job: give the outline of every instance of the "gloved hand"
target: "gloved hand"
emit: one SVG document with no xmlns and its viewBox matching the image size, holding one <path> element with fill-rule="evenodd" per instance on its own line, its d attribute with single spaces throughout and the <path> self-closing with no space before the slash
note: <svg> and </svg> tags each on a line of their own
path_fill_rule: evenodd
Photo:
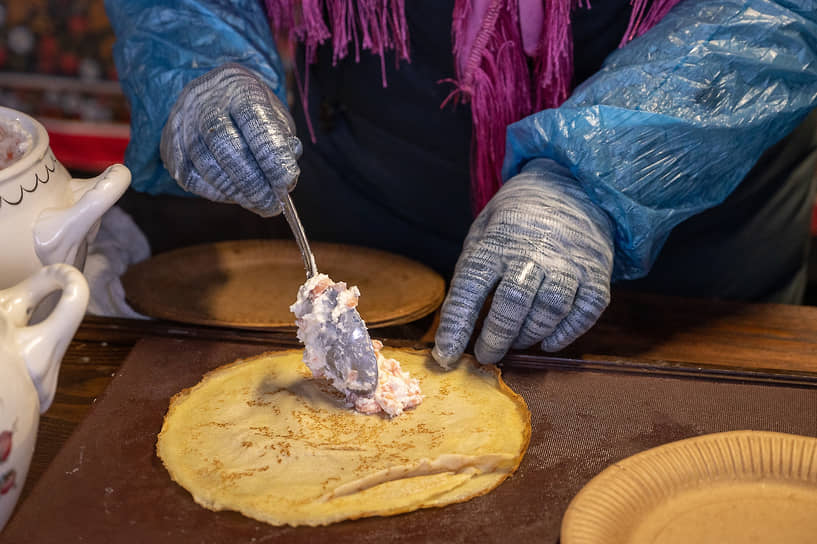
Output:
<svg viewBox="0 0 817 544">
<path fill-rule="evenodd" d="M 162 133 L 160 153 L 166 168 L 182 188 L 210 200 L 235 203 L 264 217 L 276 215 L 282 210 L 281 199 L 294 188 L 300 171 L 297 161 L 302 152 L 301 142 L 295 135 L 294 123 L 286 107 L 253 71 L 230 62 L 191 81 L 184 89 L 174 105 Z"/>
<path fill-rule="evenodd" d="M 432 354 L 444 368 L 456 362 L 466 347 L 482 307 L 492 288 L 498 283 L 492 304 L 474 348 L 476 358 L 483 364 L 497 363 L 510 348 L 524 349 L 540 341 L 544 351 L 556 351 L 566 346 L 585 332 L 594 324 L 609 302 L 614 250 L 612 223 L 604 211 L 595 206 L 568 170 L 550 159 L 537 159 L 530 162 L 501 188 L 474 221 L 465 240 L 448 293 L 443 305 Z"/>
</svg>

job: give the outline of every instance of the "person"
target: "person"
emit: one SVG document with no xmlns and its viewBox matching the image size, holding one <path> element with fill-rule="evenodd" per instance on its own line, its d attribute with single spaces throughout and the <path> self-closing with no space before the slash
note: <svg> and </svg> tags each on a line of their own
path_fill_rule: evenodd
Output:
<svg viewBox="0 0 817 544">
<path fill-rule="evenodd" d="M 117 37 L 114 52 L 119 77 L 132 109 L 132 134 L 126 157 L 133 174 L 134 201 L 153 206 L 165 194 L 177 211 L 211 201 L 237 204 L 263 221 L 280 213 L 282 197 L 291 191 L 310 238 L 349 242 L 398 252 L 431 265 L 450 280 L 432 355 L 444 366 L 457 360 L 476 331 L 474 354 L 483 363 L 496 363 L 512 348 L 562 349 L 590 329 L 610 302 L 611 285 L 671 294 L 796 303 L 802 297 L 817 157 L 817 4 L 812 0 L 625 0 L 585 3 L 566 0 L 450 0 L 297 2 L 293 0 L 106 0 L 105 5 Z M 286 73 L 271 28 L 283 30 L 298 44 L 294 54 L 297 97 L 287 101 Z M 492 300 L 479 332 L 474 330 L 485 301 Z"/>
</svg>

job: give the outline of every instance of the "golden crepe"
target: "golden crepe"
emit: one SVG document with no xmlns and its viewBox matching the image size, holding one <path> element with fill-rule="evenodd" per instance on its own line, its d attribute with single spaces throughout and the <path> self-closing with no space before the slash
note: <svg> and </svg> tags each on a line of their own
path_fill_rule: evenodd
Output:
<svg viewBox="0 0 817 544">
<path fill-rule="evenodd" d="M 494 489 L 517 468 L 530 440 L 530 414 L 523 400 L 504 384 L 496 367 L 479 365 L 467 356 L 452 370 L 442 370 L 425 351 L 384 349 L 385 356 L 398 358 L 406 370 L 419 379 L 425 398 L 420 405 L 394 418 L 356 413 L 347 406 L 342 395 L 326 381 L 312 378 L 299 350 L 271 353 L 225 365 L 205 375 L 200 383 L 173 396 L 158 439 L 157 452 L 174 480 L 191 493 L 196 502 L 211 510 L 237 510 L 246 516 L 275 525 L 324 525 L 346 519 L 393 514 L 464 501 Z"/>
</svg>

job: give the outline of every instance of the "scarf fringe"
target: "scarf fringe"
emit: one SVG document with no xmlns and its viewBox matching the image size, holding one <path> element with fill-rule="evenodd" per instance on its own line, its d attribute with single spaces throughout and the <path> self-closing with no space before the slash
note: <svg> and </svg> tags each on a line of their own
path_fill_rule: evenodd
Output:
<svg viewBox="0 0 817 544">
<path fill-rule="evenodd" d="M 648 0 L 631 0 L 632 12 L 628 26 L 618 47 L 622 47 L 634 39 L 642 35 L 660 21 L 680 0 L 654 0 L 648 11 L 647 8 Z"/>
<path fill-rule="evenodd" d="M 560 106 L 569 96 L 573 85 L 573 43 L 570 14 L 575 7 L 590 7 L 589 0 L 491 0 L 484 18 L 471 47 L 466 51 L 465 32 L 472 9 L 472 0 L 456 0 L 453 15 L 452 34 L 457 78 L 442 80 L 454 85 L 454 89 L 442 103 L 441 109 L 449 103 L 470 103 L 473 127 L 471 161 L 472 204 L 475 214 L 479 212 L 501 186 L 501 170 L 505 152 L 505 136 L 507 126 L 537 111 Z M 410 61 L 404 0 L 265 0 L 271 26 L 278 33 L 288 34 L 289 40 L 304 44 L 306 65 L 316 62 L 317 48 L 331 38 L 334 64 L 347 57 L 352 49 L 357 62 L 362 48 L 380 56 L 382 85 L 387 86 L 385 63 L 386 51 L 394 51 L 397 65 L 401 60 Z M 665 16 L 680 0 L 631 0 L 632 14 L 619 48 L 646 32 Z M 531 69 L 524 49 L 519 21 L 519 2 L 544 1 L 544 26 Z M 311 138 L 315 141 L 307 100 L 309 71 L 305 68 L 305 78 L 302 82 L 297 69 L 295 75 Z"/>
<path fill-rule="evenodd" d="M 309 81 L 308 65 L 316 63 L 318 47 L 331 38 L 334 65 L 348 56 L 350 47 L 354 48 L 354 61 L 359 61 L 361 48 L 379 55 L 381 63 L 381 81 L 383 88 L 387 87 L 385 61 L 386 51 L 396 51 L 396 65 L 402 60 L 410 61 L 408 41 L 408 28 L 405 13 L 404 0 L 264 0 L 272 29 L 279 35 L 286 35 L 291 42 L 304 44 L 305 62 L 303 81 L 296 67 L 294 71 L 298 93 L 305 112 L 306 121 L 311 141 L 315 144 L 316 138 L 309 111 L 308 95 Z"/>
<path fill-rule="evenodd" d="M 307 64 L 316 62 L 317 47 L 330 39 L 333 47 L 333 65 L 348 56 L 350 47 L 354 48 L 355 60 L 359 60 L 360 50 L 364 49 L 380 56 L 384 68 L 386 51 L 395 51 L 398 61 L 403 60 L 409 61 L 408 28 L 405 16 L 404 0 L 264 0 L 272 28 L 278 33 L 288 34 L 290 40 L 304 44 Z M 386 86 L 385 70 L 382 71 L 382 84 Z"/>
<path fill-rule="evenodd" d="M 534 68 L 535 96 L 534 111 L 556 107 L 566 100 L 570 94 L 573 77 L 573 43 L 571 22 L 572 0 L 552 0 L 546 2 L 544 26 Z"/>
<path fill-rule="evenodd" d="M 457 80 L 445 80 L 456 86 L 440 107 L 450 102 L 470 102 L 473 127 L 471 161 L 472 206 L 477 210 L 482 208 L 501 186 L 501 170 L 504 157 L 506 126 L 531 111 L 530 79 L 526 56 L 523 49 L 518 18 L 518 5 L 516 0 L 493 0 L 490 5 L 466 62 L 457 63 Z M 461 37 L 465 31 L 466 16 L 470 8 L 468 0 L 456 2 L 452 30 L 456 57 L 466 53 L 457 47 L 463 43 Z"/>
</svg>

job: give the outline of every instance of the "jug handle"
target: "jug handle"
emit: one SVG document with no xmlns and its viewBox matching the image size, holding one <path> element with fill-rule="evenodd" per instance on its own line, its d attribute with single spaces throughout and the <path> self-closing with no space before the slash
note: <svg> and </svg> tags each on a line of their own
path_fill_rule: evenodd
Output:
<svg viewBox="0 0 817 544">
<path fill-rule="evenodd" d="M 16 329 L 16 340 L 30 376 L 38 393 L 41 414 L 50 407 L 55 393 L 60 364 L 67 348 L 84 316 L 89 298 L 89 290 L 87 282 L 81 272 L 72 266 L 65 264 L 55 264 L 41 268 L 34 274 L 11 288 L 0 291 L 0 303 L 8 313 L 11 323 Z M 37 304 L 51 292 L 62 290 L 59 301 L 45 319 L 34 325 L 28 325 L 29 318 Z"/>
<path fill-rule="evenodd" d="M 108 167 L 101 175 L 88 179 L 72 179 L 69 184 L 74 204 L 67 208 L 51 208 L 43 210 L 38 217 L 33 230 L 36 254 L 43 264 L 64 263 L 75 263 L 78 251 L 84 241 L 93 239 L 102 216 L 122 195 L 130 184 L 131 174 L 127 167 L 119 163 Z"/>
</svg>

